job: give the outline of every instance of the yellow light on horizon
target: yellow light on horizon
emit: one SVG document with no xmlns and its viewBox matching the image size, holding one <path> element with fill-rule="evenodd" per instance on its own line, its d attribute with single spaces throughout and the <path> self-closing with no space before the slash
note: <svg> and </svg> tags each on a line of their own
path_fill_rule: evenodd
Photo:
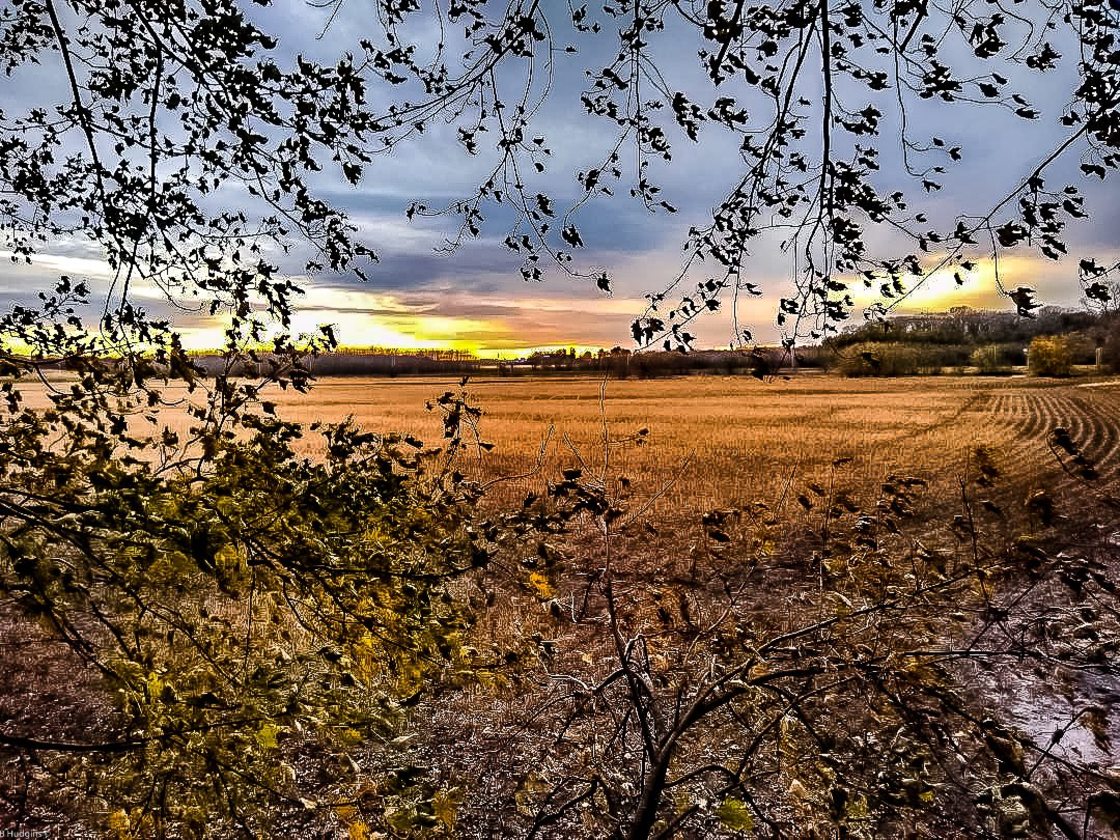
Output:
<svg viewBox="0 0 1120 840">
<path fill-rule="evenodd" d="M 318 333 L 322 325 L 331 324 L 341 345 L 352 347 L 380 347 L 407 350 L 460 350 L 478 353 L 481 348 L 477 341 L 454 338 L 455 333 L 493 329 L 493 324 L 466 319 L 433 318 L 421 315 L 386 318 L 359 312 L 333 311 L 297 311 L 292 315 L 291 328 L 294 333 Z M 228 321 L 216 319 L 213 324 L 201 327 L 184 327 L 181 331 L 185 348 L 196 351 L 214 350 L 224 346 Z"/>
<path fill-rule="evenodd" d="M 1007 309 L 1007 299 L 1000 293 L 995 262 L 990 258 L 974 260 L 975 266 L 970 272 L 951 264 L 935 271 L 918 286 L 910 285 L 912 291 L 895 306 L 897 312 L 946 311 L 953 307 L 962 306 L 984 309 Z M 1021 285 L 1031 285 L 1039 270 L 1039 258 L 1025 255 L 1006 255 L 999 258 L 999 278 L 1004 288 L 1012 289 Z M 891 305 L 891 299 L 884 299 L 879 295 L 877 284 L 870 289 L 865 288 L 860 280 L 850 282 L 854 289 L 853 298 L 863 307 L 878 301 Z M 957 274 L 963 282 L 958 285 Z"/>
</svg>

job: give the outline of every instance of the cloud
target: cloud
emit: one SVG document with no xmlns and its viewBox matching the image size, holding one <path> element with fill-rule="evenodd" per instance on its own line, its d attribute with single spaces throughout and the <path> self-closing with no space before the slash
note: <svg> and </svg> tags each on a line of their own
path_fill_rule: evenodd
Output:
<svg viewBox="0 0 1120 840">
<path fill-rule="evenodd" d="M 623 343 L 631 319 L 643 309 L 644 300 L 573 293 L 563 297 L 551 294 L 547 285 L 535 286 L 535 295 L 513 295 L 503 291 L 466 291 L 462 286 L 431 290 L 400 290 L 392 292 L 312 281 L 292 323 L 296 331 L 313 331 L 323 324 L 332 324 L 342 344 L 352 346 L 393 346 L 405 348 L 454 347 L 489 354 L 529 347 L 555 346 L 608 347 Z M 182 322 L 187 345 L 198 349 L 219 347 L 228 318 L 220 315 L 214 317 L 198 316 Z"/>
<path fill-rule="evenodd" d="M 488 207 L 480 239 L 468 240 L 451 255 L 439 251 L 458 229 L 455 217 L 404 219 L 405 207 L 415 199 L 435 208 L 469 196 L 496 163 L 493 147 L 471 157 L 455 141 L 456 126 L 436 119 L 419 138 L 377 158 L 359 187 L 346 186 L 329 165 L 310 179 L 317 193 L 348 212 L 363 240 L 381 256 L 364 283 L 353 274 L 301 275 L 312 248 L 296 242 L 288 253 L 270 248 L 265 254 L 308 289 L 299 302 L 298 324 L 337 323 L 344 343 L 458 344 L 487 349 L 552 344 L 607 346 L 629 343 L 631 320 L 645 312 L 644 294 L 660 292 L 672 283 L 683 265 L 680 247 L 691 227 L 708 225 L 711 211 L 746 168 L 735 137 L 709 121 L 700 128 L 700 144 L 686 139 L 665 107 L 659 112 L 674 153 L 670 164 L 647 152 L 643 174 L 664 188 L 663 197 L 681 212 L 652 214 L 628 195 L 638 158 L 632 145 L 623 145 L 617 165 L 625 172 L 614 199 L 595 198 L 573 215 L 587 246 L 574 252 L 578 268 L 611 272 L 615 294 L 606 298 L 588 281 L 574 281 L 555 269 L 542 284 L 525 284 L 518 271 L 521 258 L 500 246 L 514 220 L 507 206 Z M 932 173 L 942 190 L 925 194 L 918 178 L 904 174 L 896 89 L 873 95 L 837 77 L 836 100 L 855 112 L 872 101 L 883 112 L 877 185 L 883 190 L 905 190 L 914 209 L 929 213 L 929 227 L 951 223 L 961 212 L 985 212 L 999 203 L 1068 131 L 1052 117 L 1064 107 L 1077 72 L 1075 52 L 1059 30 L 1054 42 L 1069 58 L 1057 72 L 1015 78 L 1046 118 L 1024 122 L 1005 107 L 914 101 L 907 110 L 907 137 L 919 147 L 936 137 L 963 149 L 964 160 L 950 167 L 941 152 L 911 156 L 915 166 L 948 165 L 945 173 Z M 588 82 L 583 69 L 607 66 L 619 46 L 609 27 L 602 38 L 586 38 L 557 27 L 558 47 L 572 40 L 578 54 L 556 53 L 552 73 L 537 72 L 532 94 L 541 93 L 546 78 L 552 89 L 528 130 L 552 150 L 544 172 L 507 173 L 531 195 L 540 190 L 554 197 L 558 210 L 582 197 L 575 173 L 603 165 L 619 128 L 608 120 L 587 118 L 579 99 Z M 1000 258 L 1004 286 L 1032 285 L 1046 303 L 1077 305 L 1076 256 L 1093 253 L 1100 261 L 1120 259 L 1120 197 L 1113 183 L 1082 178 L 1078 148 L 1047 177 L 1050 189 L 1073 183 L 1083 187 L 1092 221 L 1068 226 L 1065 234 L 1072 258 L 1053 263 L 1021 249 Z M 368 5 L 344 2 L 321 39 L 331 11 L 302 3 L 247 10 L 263 28 L 279 36 L 281 60 L 300 55 L 330 63 L 362 38 L 378 38 Z M 86 241 L 70 236 L 52 241 L 32 266 L 0 264 L 0 302 L 26 301 L 64 272 L 97 282 L 102 302 L 113 273 Z M 740 301 L 740 326 L 769 342 L 779 337 L 774 320 L 778 299 L 790 290 L 796 266 L 784 230 L 757 239 L 745 273 L 765 294 Z M 678 23 L 649 34 L 667 90 L 646 90 L 651 97 L 682 90 L 706 110 L 717 95 L 745 93 L 743 82 L 732 79 L 713 92 L 698 59 L 696 31 Z M 897 306 L 900 312 L 960 305 L 1007 308 L 990 262 L 982 259 L 961 288 L 943 271 Z M 4 90 L 4 109 L 13 112 L 67 93 L 56 78 L 40 89 L 26 83 L 52 74 L 37 69 Z M 430 51 L 442 37 L 453 52 L 462 33 L 442 33 L 430 18 L 414 16 L 401 35 Z M 915 246 L 889 227 L 869 226 L 865 238 L 872 256 L 901 256 Z M 730 300 L 723 310 L 694 323 L 700 344 L 725 346 L 732 332 Z M 177 313 L 175 317 L 199 342 L 220 336 L 221 322 L 201 314 Z M 969 73 L 987 70 L 950 38 L 941 57 Z M 249 202 L 244 190 L 231 188 L 207 197 L 207 208 L 229 209 Z M 173 313 L 159 289 L 136 286 L 133 293 L 156 313 Z M 375 108 L 414 92 L 375 84 L 369 92 Z M 820 107 L 820 73 L 807 73 L 802 91 L 810 107 Z M 510 103 L 517 102 L 516 67 L 498 78 Z M 834 152 L 847 154 L 855 140 L 836 130 Z M 753 119 L 766 119 L 768 104 L 747 96 Z M 803 141 L 809 154 L 820 153 L 815 131 Z M 701 264 L 680 288 L 684 291 L 709 268 Z M 875 297 L 859 288 L 857 304 L 867 306 Z"/>
</svg>

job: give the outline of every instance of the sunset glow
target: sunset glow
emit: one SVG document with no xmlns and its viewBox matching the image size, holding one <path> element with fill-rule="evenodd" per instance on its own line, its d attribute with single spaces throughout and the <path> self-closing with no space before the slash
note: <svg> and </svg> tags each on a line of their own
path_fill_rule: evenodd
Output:
<svg viewBox="0 0 1120 840">
<path fill-rule="evenodd" d="M 330 285 L 305 277 L 296 278 L 308 291 L 297 299 L 292 327 L 298 332 L 315 332 L 322 325 L 331 324 L 341 345 L 351 347 L 390 347 L 408 350 L 463 350 L 486 358 L 523 356 L 539 349 L 576 347 L 580 350 L 632 346 L 629 323 L 644 311 L 647 301 L 637 292 L 648 287 L 650 268 L 659 261 L 645 258 L 628 261 L 619 282 L 629 293 L 607 297 L 592 288 L 542 284 L 526 296 L 496 291 L 475 293 L 455 287 L 398 291 L 361 285 Z M 990 259 L 978 259 L 971 272 L 948 267 L 937 271 L 892 309 L 900 313 L 943 311 L 956 306 L 998 310 L 1011 308 L 996 279 L 996 264 Z M 1032 286 L 1043 304 L 1079 306 L 1080 289 L 1075 281 L 1076 269 L 1069 261 L 1055 263 L 1036 255 L 1004 255 L 999 261 L 999 276 L 1004 290 Z M 65 254 L 41 254 L 31 266 L 8 261 L 0 266 L 0 290 L 33 284 L 45 286 L 49 277 L 64 272 L 78 279 L 105 282 L 113 272 L 102 260 Z M 779 337 L 773 319 L 777 294 L 785 280 L 777 274 L 756 278 L 764 297 L 745 301 L 739 318 L 762 343 L 775 343 Z M 178 311 L 185 346 L 194 350 L 210 350 L 222 346 L 228 318 L 200 313 L 193 301 L 184 301 L 186 308 Z M 695 323 L 699 346 L 727 346 L 729 331 L 726 313 L 713 313 Z M 860 278 L 847 278 L 856 306 L 854 323 L 862 309 L 878 301 L 878 285 L 865 289 Z M 156 311 L 166 304 L 162 290 L 135 283 L 134 296 Z M 931 268 L 941 258 L 935 255 L 926 262 Z M 494 283 L 506 281 L 496 274 Z"/>
</svg>

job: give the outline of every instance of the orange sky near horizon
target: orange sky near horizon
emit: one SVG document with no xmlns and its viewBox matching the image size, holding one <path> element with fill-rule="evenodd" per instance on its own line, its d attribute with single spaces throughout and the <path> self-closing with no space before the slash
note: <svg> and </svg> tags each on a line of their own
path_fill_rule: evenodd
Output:
<svg viewBox="0 0 1120 840">
<path fill-rule="evenodd" d="M 538 349 L 575 347 L 579 350 L 633 346 L 629 324 L 645 312 L 646 301 L 641 295 L 658 265 L 671 258 L 667 253 L 619 266 L 620 287 L 631 292 L 608 297 L 591 288 L 549 281 L 526 288 L 527 295 L 470 291 L 470 283 L 433 290 L 402 291 L 327 284 L 313 279 L 299 278 L 307 293 L 297 298 L 292 327 L 301 332 L 314 332 L 322 324 L 332 324 L 341 345 L 353 347 L 390 347 L 402 349 L 458 349 L 486 357 L 519 357 Z M 954 306 L 1007 310 L 1013 308 L 996 283 L 994 262 L 979 259 L 974 270 L 962 275 L 963 285 L 957 285 L 952 267 L 934 272 L 892 311 L 900 313 L 946 310 Z M 1071 261 L 1056 263 L 1035 255 L 1006 254 L 1000 257 L 1000 279 L 1005 290 L 1023 285 L 1035 288 L 1040 303 L 1077 306 L 1081 293 Z M 750 329 L 759 343 L 774 344 L 780 337 L 774 322 L 780 294 L 788 288 L 788 278 L 757 276 L 764 296 L 747 299 L 740 315 L 741 326 Z M 185 346 L 195 351 L 222 347 L 227 319 L 188 312 L 179 316 Z M 104 283 L 111 280 L 112 270 L 99 260 L 41 253 L 34 259 L 37 271 L 68 273 Z M 728 347 L 731 331 L 726 305 L 723 311 L 706 315 L 691 325 L 699 347 Z M 858 278 L 847 278 L 856 304 L 850 323 L 859 324 L 861 310 L 880 300 L 877 287 L 867 290 Z M 137 286 L 132 293 L 148 306 L 159 307 L 165 300 L 162 290 Z M 938 257 L 930 254 L 927 266 L 936 267 Z"/>
<path fill-rule="evenodd" d="M 450 291 L 435 301 L 416 303 L 397 293 L 349 288 L 339 289 L 310 284 L 292 323 L 298 331 L 314 331 L 320 324 L 331 323 L 342 345 L 354 347 L 390 347 L 402 349 L 459 349 L 485 357 L 516 357 L 539 349 L 574 346 L 580 351 L 633 345 L 628 325 L 645 311 L 646 301 L 639 297 L 603 297 L 589 291 L 585 298 L 550 296 L 547 283 L 535 288 L 533 295 L 514 299 Z M 972 272 L 962 273 L 963 285 L 957 285 L 952 267 L 935 272 L 893 310 L 898 314 L 949 310 L 953 306 L 1007 310 L 1013 307 L 997 286 L 993 262 L 980 260 Z M 1024 285 L 1035 287 L 1042 304 L 1076 305 L 1080 290 L 1073 276 L 1064 282 L 1055 273 L 1055 264 L 1039 257 L 1011 255 L 1000 258 L 1000 277 L 1005 290 Z M 781 280 L 763 284 L 769 293 L 750 300 L 752 329 L 759 343 L 776 343 L 779 337 L 773 322 Z M 193 349 L 210 349 L 221 345 L 223 324 L 216 319 L 212 325 L 184 328 L 185 343 Z M 727 346 L 725 319 L 717 312 L 698 324 L 699 347 Z M 857 308 L 851 323 L 859 323 L 859 311 L 880 299 L 876 289 L 868 290 L 857 280 L 850 283 Z"/>
</svg>

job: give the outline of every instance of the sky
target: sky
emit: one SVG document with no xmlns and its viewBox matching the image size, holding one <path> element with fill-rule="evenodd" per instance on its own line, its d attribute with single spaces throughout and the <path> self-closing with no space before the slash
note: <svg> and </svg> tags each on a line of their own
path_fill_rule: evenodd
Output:
<svg viewBox="0 0 1120 840">
<path fill-rule="evenodd" d="M 631 347 L 630 323 L 646 309 L 644 295 L 661 291 L 680 270 L 682 244 L 690 226 L 703 225 L 740 170 L 736 142 L 707 127 L 698 146 L 674 134 L 674 162 L 654 172 L 677 214 L 652 213 L 624 195 L 586 205 L 576 217 L 587 245 L 576 254 L 579 268 L 610 271 L 614 292 L 606 296 L 591 283 L 551 271 L 541 283 L 526 283 L 517 271 L 521 261 L 499 245 L 507 230 L 501 217 L 490 219 L 479 237 L 449 255 L 440 249 L 457 224 L 454 219 L 405 218 L 405 208 L 415 200 L 434 207 L 469 196 L 487 160 L 469 157 L 452 139 L 452 126 L 436 126 L 419 139 L 376 161 L 360 184 L 352 187 L 327 171 L 313 179 L 319 194 L 346 211 L 381 258 L 365 282 L 348 274 L 302 276 L 299 248 L 279 262 L 304 288 L 293 324 L 300 330 L 332 323 L 343 345 L 464 349 L 490 356 L 518 356 L 535 347 Z M 1023 177 L 1063 135 L 1053 113 L 1068 99 L 1074 65 L 1066 59 L 1060 71 L 1030 80 L 1031 99 L 1044 109 L 1044 118 L 1027 123 L 995 109 L 921 106 L 911 110 L 911 125 L 965 148 L 965 160 L 941 178 L 942 189 L 928 197 L 895 172 L 900 156 L 892 131 L 892 90 L 877 104 L 884 112 L 883 185 L 903 189 L 935 220 L 986 207 Z M 582 115 L 579 99 L 586 65 L 603 66 L 616 38 L 608 30 L 597 43 L 570 38 L 558 29 L 557 43 L 577 42 L 580 53 L 558 56 L 550 97 L 537 120 L 553 152 L 548 171 L 532 183 L 562 203 L 579 197 L 575 174 L 596 164 L 613 137 L 607 127 Z M 1079 150 L 1056 171 L 1084 189 L 1091 220 L 1068 229 L 1069 258 L 1055 263 L 1023 248 L 1000 257 L 1003 287 L 1032 286 L 1042 303 L 1077 306 L 1082 294 L 1076 278 L 1077 257 L 1092 254 L 1101 262 L 1120 260 L 1120 195 L 1110 181 L 1085 180 L 1077 170 Z M 295 1 L 252 12 L 261 26 L 279 38 L 279 56 L 300 54 L 326 60 L 370 35 L 371 3 L 349 0 L 324 32 L 328 11 Z M 0 261 L 0 307 L 27 299 L 29 290 L 48 287 L 61 272 L 106 281 L 112 274 L 87 243 L 71 240 L 50 242 L 31 266 Z M 793 266 L 776 237 L 763 237 L 754 250 L 747 274 L 764 292 L 744 305 L 739 316 L 759 342 L 776 342 L 781 334 L 775 322 L 778 299 L 789 292 Z M 933 311 L 958 306 L 1013 309 L 998 287 L 990 260 L 981 260 L 959 287 L 949 271 L 935 275 L 899 307 L 899 311 Z M 693 40 L 673 31 L 652 35 L 663 74 L 704 103 L 718 95 L 703 84 Z M 182 311 L 175 316 L 189 346 L 208 349 L 221 343 L 222 320 Z M 696 325 L 697 346 L 726 347 L 732 339 L 731 321 L 725 311 L 706 317 Z M 912 249 L 884 230 L 868 236 L 871 246 L 889 257 Z M 8 111 L 43 95 L 42 87 L 20 90 L 10 86 L 0 97 Z M 861 292 L 855 317 L 877 298 Z M 151 291 L 146 302 L 157 313 L 164 303 Z M 423 45 L 433 34 L 421 28 L 411 32 Z"/>
</svg>

